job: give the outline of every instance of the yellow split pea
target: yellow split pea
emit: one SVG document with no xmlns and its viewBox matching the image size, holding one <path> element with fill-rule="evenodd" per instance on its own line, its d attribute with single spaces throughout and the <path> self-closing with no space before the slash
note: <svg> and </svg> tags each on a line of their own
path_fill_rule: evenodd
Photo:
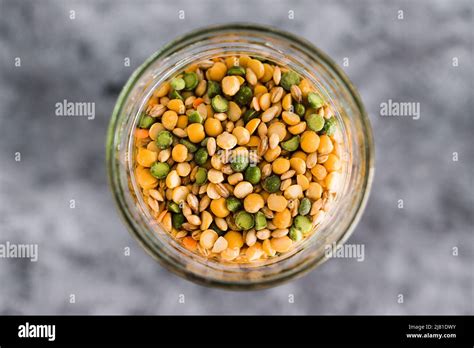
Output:
<svg viewBox="0 0 474 348">
<path fill-rule="evenodd" d="M 273 161 L 272 166 L 273 172 L 280 175 L 286 173 L 290 168 L 290 162 L 288 159 L 284 158 L 277 158 L 277 159 Z"/>
<path fill-rule="evenodd" d="M 222 83 L 222 89 L 224 93 L 225 94 L 229 96 L 233 96 L 239 91 L 240 87 L 240 83 L 237 77 L 235 76 L 227 76 L 223 78 Z"/>
<path fill-rule="evenodd" d="M 180 163 L 185 161 L 188 155 L 188 150 L 185 145 L 180 144 L 178 144 L 174 146 L 172 152 L 172 156 L 173 160 Z"/>
<path fill-rule="evenodd" d="M 319 137 L 314 131 L 305 131 L 301 136 L 301 148 L 307 153 L 313 153 L 317 151 L 320 142 Z"/>
<path fill-rule="evenodd" d="M 263 197 L 260 195 L 256 193 L 252 193 L 248 195 L 247 195 L 244 200 L 244 207 L 247 212 L 252 213 L 257 213 L 260 209 L 264 207 L 265 203 Z"/>
<path fill-rule="evenodd" d="M 187 128 L 187 133 L 189 140 L 193 142 L 194 143 L 198 143 L 202 141 L 205 137 L 204 126 L 198 123 L 192 123 L 194 124 L 190 124 Z"/>
<path fill-rule="evenodd" d="M 225 198 L 220 197 L 222 198 L 216 199 L 211 201 L 210 208 L 214 215 L 218 217 L 223 218 L 227 217 L 230 213 L 226 206 L 226 202 Z"/>
<path fill-rule="evenodd" d="M 205 121 L 204 126 L 206 134 L 209 136 L 215 137 L 222 133 L 223 131 L 222 123 L 218 119 L 212 118 L 207 118 Z"/>
</svg>

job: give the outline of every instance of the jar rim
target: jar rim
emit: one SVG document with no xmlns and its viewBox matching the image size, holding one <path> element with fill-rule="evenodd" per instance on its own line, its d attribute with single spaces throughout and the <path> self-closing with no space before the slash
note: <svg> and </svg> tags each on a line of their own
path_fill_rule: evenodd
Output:
<svg viewBox="0 0 474 348">
<path fill-rule="evenodd" d="M 367 114 L 357 91 L 346 75 L 332 59 L 308 41 L 290 33 L 275 28 L 248 23 L 232 23 L 228 24 L 211 26 L 195 30 L 176 38 L 146 59 L 132 74 L 121 91 L 114 108 L 111 118 L 107 135 L 106 150 L 106 158 L 109 184 L 120 212 L 130 230 L 134 223 L 127 213 L 127 209 L 119 196 L 123 194 L 123 188 L 117 184 L 117 174 L 114 169 L 114 142 L 117 123 L 126 99 L 129 95 L 133 86 L 139 81 L 145 71 L 158 59 L 172 52 L 180 42 L 218 32 L 224 35 L 230 31 L 244 31 L 261 33 L 267 35 L 271 34 L 280 39 L 289 40 L 313 55 L 321 59 L 336 75 L 347 89 L 360 114 L 363 127 L 366 132 L 365 152 L 366 156 L 364 181 L 362 185 L 364 189 L 358 205 L 347 228 L 337 241 L 337 245 L 343 244 L 351 235 L 365 208 L 369 195 L 374 172 L 374 149 L 372 132 Z M 328 256 L 324 255 L 310 262 L 296 274 L 286 273 L 286 279 L 277 278 L 258 284 L 258 287 L 268 287 L 303 274 L 327 260 Z M 239 285 L 248 286 L 248 283 L 230 285 L 227 281 L 202 279 L 184 271 L 178 271 L 174 269 L 175 273 L 186 274 L 186 277 L 203 284 L 231 287 L 243 288 Z M 156 255 L 150 251 L 146 241 L 139 233 L 134 232 L 133 235 L 147 252 L 157 259 Z"/>
</svg>

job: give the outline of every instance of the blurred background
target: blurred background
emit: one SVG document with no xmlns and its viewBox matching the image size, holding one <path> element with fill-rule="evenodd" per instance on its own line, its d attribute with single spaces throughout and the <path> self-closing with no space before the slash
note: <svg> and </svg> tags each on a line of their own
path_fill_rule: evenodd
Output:
<svg viewBox="0 0 474 348">
<path fill-rule="evenodd" d="M 39 1 L 0 0 L 0 243 L 38 243 L 39 261 L 0 259 L 0 314 L 473 314 L 473 207 L 473 37 L 473 1 L 467 1 L 290 1 L 180 1 L 123 0 L 75 1 L 45 0 Z M 198 286 L 169 273 L 147 255 L 129 235 L 116 210 L 106 181 L 104 145 L 107 126 L 118 92 L 136 67 L 168 41 L 193 29 L 212 24 L 242 21 L 274 26 L 304 37 L 330 55 L 344 69 L 360 91 L 374 129 L 376 148 L 376 175 L 367 209 L 349 242 L 365 245 L 365 260 L 333 259 L 301 279 L 264 291 L 232 292 Z M 380 117 L 380 104 L 389 100 L 421 103 L 421 119 Z M 64 100 L 95 103 L 95 119 L 55 116 L 55 104 Z M 398 209 L 398 200 L 403 199 L 404 209 Z M 185 304 L 179 302 L 180 294 L 185 296 Z M 70 208 L 70 200 L 75 200 L 75 209 Z M 123 65 L 126 58 L 130 58 L 130 66 Z M 19 151 L 22 161 L 14 161 Z M 132 254 L 123 256 L 128 246 Z"/>
</svg>

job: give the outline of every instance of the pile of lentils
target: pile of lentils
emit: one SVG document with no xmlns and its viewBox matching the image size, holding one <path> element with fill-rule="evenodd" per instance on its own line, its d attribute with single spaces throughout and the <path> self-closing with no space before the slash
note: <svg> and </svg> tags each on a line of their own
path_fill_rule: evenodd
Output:
<svg viewBox="0 0 474 348">
<path fill-rule="evenodd" d="M 148 101 L 135 130 L 135 178 L 154 218 L 169 233 L 187 249 L 217 261 L 245 263 L 265 260 L 288 252 L 314 232 L 323 221 L 339 189 L 342 172 L 342 134 L 332 108 L 311 83 L 296 72 L 266 59 L 241 55 L 217 57 L 190 65 L 175 77 L 157 87 Z"/>
</svg>

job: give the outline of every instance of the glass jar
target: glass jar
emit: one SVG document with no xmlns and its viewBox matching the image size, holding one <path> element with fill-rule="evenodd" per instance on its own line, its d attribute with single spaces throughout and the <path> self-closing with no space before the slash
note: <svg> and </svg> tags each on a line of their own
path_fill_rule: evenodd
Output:
<svg viewBox="0 0 474 348">
<path fill-rule="evenodd" d="M 131 233 L 146 251 L 168 269 L 188 279 L 202 284 L 237 289 L 252 289 L 273 286 L 298 276 L 323 263 L 328 257 L 327 246 L 338 246 L 348 239 L 355 227 L 365 207 L 372 181 L 374 170 L 374 156 L 372 132 L 369 121 L 357 91 L 340 68 L 327 56 L 308 42 L 291 34 L 267 27 L 244 24 L 233 24 L 202 29 L 179 38 L 165 46 L 144 62 L 132 75 L 124 87 L 114 108 L 108 131 L 106 148 L 109 182 L 119 209 Z M 343 135 L 344 149 L 344 166 L 340 191 L 318 230 L 288 253 L 256 263 L 242 264 L 219 263 L 187 250 L 156 223 L 143 199 L 133 174 L 133 132 L 146 102 L 156 87 L 196 60 L 205 60 L 216 55 L 224 56 L 238 53 L 270 57 L 275 62 L 295 70 L 314 84 L 333 107 Z"/>
</svg>

